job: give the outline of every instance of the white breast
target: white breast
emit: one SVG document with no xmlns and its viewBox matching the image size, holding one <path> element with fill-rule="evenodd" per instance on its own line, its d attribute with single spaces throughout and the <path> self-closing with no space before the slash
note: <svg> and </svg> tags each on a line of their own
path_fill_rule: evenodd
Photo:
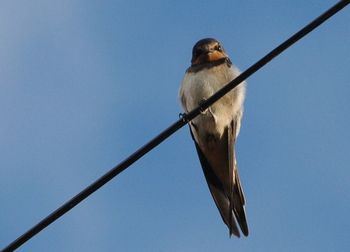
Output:
<svg viewBox="0 0 350 252">
<path fill-rule="evenodd" d="M 200 102 L 206 99 L 235 78 L 240 74 L 239 70 L 233 66 L 229 67 L 225 64 L 224 64 L 208 69 L 204 69 L 198 72 L 186 72 L 179 93 L 182 105 L 185 112 L 189 112 L 198 106 Z M 221 136 L 226 126 L 233 120 L 238 120 L 239 123 L 243 110 L 243 104 L 245 93 L 245 83 L 242 83 L 215 103 L 205 112 L 192 120 L 196 125 L 200 125 L 200 129 L 213 134 L 218 134 Z"/>
</svg>

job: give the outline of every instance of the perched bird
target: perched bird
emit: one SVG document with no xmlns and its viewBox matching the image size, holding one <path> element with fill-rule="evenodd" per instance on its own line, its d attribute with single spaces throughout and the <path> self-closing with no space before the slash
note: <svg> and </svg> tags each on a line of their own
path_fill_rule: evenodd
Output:
<svg viewBox="0 0 350 252">
<path fill-rule="evenodd" d="M 240 129 L 243 110 L 246 83 L 243 82 L 212 105 L 189 123 L 192 137 L 194 141 L 203 171 L 210 191 L 223 220 L 229 229 L 230 236 L 233 234 L 240 238 L 240 233 L 236 223 L 238 223 L 243 234 L 247 237 L 248 231 L 245 210 L 245 199 L 238 173 L 235 152 L 235 143 Z M 187 113 L 197 107 L 209 97 L 240 74 L 239 70 L 232 64 L 219 41 L 212 38 L 207 38 L 199 41 L 193 46 L 191 65 L 187 70 L 181 85 L 179 94 L 183 109 Z"/>
</svg>

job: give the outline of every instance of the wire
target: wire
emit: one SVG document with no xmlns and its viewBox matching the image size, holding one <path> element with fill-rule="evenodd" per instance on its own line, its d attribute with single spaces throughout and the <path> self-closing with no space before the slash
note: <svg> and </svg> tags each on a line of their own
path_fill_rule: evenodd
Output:
<svg viewBox="0 0 350 252">
<path fill-rule="evenodd" d="M 157 136 L 136 151 L 120 163 L 98 179 L 83 190 L 49 215 L 34 226 L 3 249 L 2 252 L 6 252 L 15 250 L 56 220 L 62 216 L 97 190 L 113 178 L 123 171 L 174 133 L 194 118 L 200 114 L 200 112 L 206 109 L 219 99 L 261 68 L 274 58 L 313 30 L 350 3 L 350 0 L 341 0 L 332 7 L 318 17 L 277 47 L 246 70 L 236 78 L 221 89 L 205 101 L 198 107 L 186 114 L 182 114 L 181 118 L 166 129 Z"/>
</svg>

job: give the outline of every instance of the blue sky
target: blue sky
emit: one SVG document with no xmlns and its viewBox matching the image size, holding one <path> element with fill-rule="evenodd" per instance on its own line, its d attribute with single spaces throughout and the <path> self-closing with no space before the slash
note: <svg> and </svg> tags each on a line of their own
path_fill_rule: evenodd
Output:
<svg viewBox="0 0 350 252">
<path fill-rule="evenodd" d="M 0 203 L 0 247 L 4 247 L 177 119 L 180 108 L 177 94 L 185 69 L 189 66 L 192 46 L 198 40 L 205 37 L 214 37 L 220 40 L 234 63 L 243 71 L 297 30 L 331 6 L 336 1 L 159 1 L 85 1 L 3 0 L 0 5 Z M 348 7 L 249 79 L 243 124 L 238 142 L 238 163 L 247 201 L 247 212 L 250 230 L 249 238 L 230 239 L 209 192 L 187 127 L 183 128 L 157 148 L 24 245 L 17 251 L 279 251 L 346 251 L 350 249 L 350 154 L 350 119 L 349 115 L 350 101 L 350 11 Z"/>
</svg>

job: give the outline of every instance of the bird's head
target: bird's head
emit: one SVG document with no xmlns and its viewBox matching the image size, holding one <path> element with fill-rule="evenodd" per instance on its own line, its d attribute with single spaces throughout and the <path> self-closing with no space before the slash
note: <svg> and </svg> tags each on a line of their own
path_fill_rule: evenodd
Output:
<svg viewBox="0 0 350 252">
<path fill-rule="evenodd" d="M 206 39 L 199 40 L 194 46 L 192 52 L 192 57 L 191 64 L 193 65 L 197 65 L 212 62 L 223 59 L 224 58 L 228 58 L 228 57 L 219 41 L 215 39 L 211 38 L 204 38 Z"/>
</svg>

